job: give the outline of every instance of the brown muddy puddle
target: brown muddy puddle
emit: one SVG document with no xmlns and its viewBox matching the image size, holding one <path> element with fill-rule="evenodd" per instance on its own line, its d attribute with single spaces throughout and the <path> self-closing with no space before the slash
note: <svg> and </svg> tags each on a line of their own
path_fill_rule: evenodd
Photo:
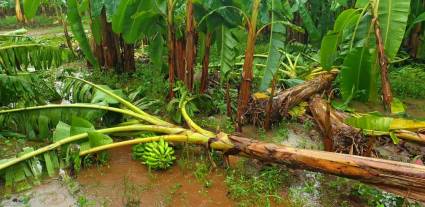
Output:
<svg viewBox="0 0 425 207">
<path fill-rule="evenodd" d="M 83 192 L 90 200 L 96 200 L 96 206 L 129 206 L 133 204 L 132 206 L 198 206 L 202 207 L 223 206 L 235 206 L 236 203 L 228 198 L 226 186 L 224 182 L 225 178 L 224 172 L 220 170 L 210 174 L 209 179 L 213 184 L 208 188 L 204 187 L 203 183 L 197 180 L 191 171 L 184 171 L 176 164 L 170 169 L 165 171 L 159 172 L 154 171 L 150 172 L 146 167 L 139 162 L 131 159 L 131 147 L 126 147 L 111 150 L 111 159 L 108 166 L 85 169 L 79 173 L 77 180 L 80 184 Z"/>
</svg>

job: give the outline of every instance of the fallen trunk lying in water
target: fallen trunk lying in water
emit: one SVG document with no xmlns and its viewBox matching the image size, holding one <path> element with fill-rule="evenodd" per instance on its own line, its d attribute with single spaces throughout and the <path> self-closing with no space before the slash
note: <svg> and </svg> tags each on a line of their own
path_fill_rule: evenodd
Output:
<svg viewBox="0 0 425 207">
<path fill-rule="evenodd" d="M 125 114 L 138 120 L 142 120 L 154 125 L 129 124 L 125 126 L 97 130 L 97 133 L 106 134 L 110 133 L 136 131 L 134 132 L 146 131 L 155 132 L 167 135 L 144 138 L 140 138 L 98 146 L 80 152 L 80 156 L 116 147 L 154 141 L 162 140 L 173 142 L 186 142 L 205 145 L 215 149 L 224 151 L 224 155 L 239 155 L 251 157 L 264 161 L 287 165 L 293 167 L 323 172 L 354 179 L 377 186 L 386 190 L 403 196 L 425 202 L 425 170 L 424 166 L 345 154 L 299 149 L 268 143 L 261 142 L 251 139 L 222 133 L 216 134 L 203 129 L 191 120 L 186 111 L 184 102 L 181 107 L 182 115 L 192 130 L 181 128 L 147 114 L 132 104 L 104 89 L 97 88 L 103 92 L 114 97 L 130 109 L 123 109 L 86 104 L 55 105 L 40 107 L 34 107 L 5 111 L 0 111 L 0 114 L 7 114 L 33 110 L 39 110 L 47 108 L 68 108 L 72 107 L 89 108 L 112 111 Z M 5 170 L 18 164 L 24 164 L 24 161 L 59 148 L 69 143 L 88 138 L 88 133 L 83 133 L 64 138 L 47 146 L 17 157 L 0 161 L 0 171 Z"/>
<path fill-rule="evenodd" d="M 425 201 L 425 166 L 386 160 L 351 155 L 320 151 L 299 149 L 273 144 L 260 142 L 252 139 L 235 136 L 229 136 L 229 138 L 239 152 L 241 154 L 261 160 L 285 165 L 292 167 L 317 171 L 354 179 L 371 184 L 390 192 L 409 198 L 421 201 Z"/>
<path fill-rule="evenodd" d="M 360 156 L 313 150 L 298 149 L 286 146 L 262 142 L 248 138 L 221 133 L 215 138 L 202 138 L 200 134 L 176 135 L 170 135 L 147 138 L 136 139 L 93 148 L 89 151 L 80 153 L 80 155 L 84 155 L 115 147 L 130 145 L 162 139 L 166 141 L 185 142 L 193 142 L 199 144 L 206 144 L 215 149 L 223 150 L 225 155 L 239 155 L 254 158 L 263 161 L 273 163 L 282 164 L 290 167 L 326 173 L 358 180 L 362 182 L 374 185 L 382 189 L 402 196 L 420 201 L 425 201 L 425 166 Z"/>
</svg>

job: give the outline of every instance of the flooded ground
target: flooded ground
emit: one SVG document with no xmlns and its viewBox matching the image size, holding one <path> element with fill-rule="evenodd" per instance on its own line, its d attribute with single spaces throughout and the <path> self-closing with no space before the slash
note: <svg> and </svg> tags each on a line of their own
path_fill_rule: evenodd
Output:
<svg viewBox="0 0 425 207">
<path fill-rule="evenodd" d="M 201 182 L 196 179 L 192 172 L 183 170 L 177 165 L 166 171 L 160 172 L 149 172 L 146 166 L 137 161 L 131 160 L 131 149 L 128 147 L 110 150 L 112 158 L 108 166 L 102 167 L 95 167 L 83 170 L 79 175 L 77 180 L 81 185 L 83 191 L 88 198 L 96 201 L 96 205 L 117 206 L 123 206 L 132 204 L 135 206 L 195 206 L 205 207 L 222 206 L 236 206 L 235 202 L 226 197 L 227 191 L 224 181 L 225 180 L 224 171 L 220 170 L 215 171 L 208 176 L 212 184 L 208 188 Z"/>
<path fill-rule="evenodd" d="M 42 185 L 36 186 L 32 189 L 30 191 L 14 195 L 4 199 L 0 202 L 0 206 L 9 207 L 68 207 L 75 206 L 77 202 L 75 198 L 69 192 L 68 188 L 60 181 L 56 179 L 46 180 Z"/>
<path fill-rule="evenodd" d="M 95 166 L 84 169 L 80 172 L 74 182 L 79 185 L 79 193 L 73 194 L 64 182 L 57 178 L 49 179 L 43 184 L 21 194 L 16 194 L 2 200 L 0 206 L 57 206 L 61 207 L 74 206 L 154 206 L 198 206 L 202 207 L 229 206 L 263 206 L 265 205 L 248 204 L 239 198 L 234 196 L 235 188 L 240 188 L 238 193 L 250 192 L 246 187 L 247 179 L 257 177 L 264 163 L 254 161 L 238 157 L 230 156 L 231 168 L 251 177 L 242 178 L 234 177 L 234 182 L 240 182 L 230 187 L 228 181 L 228 174 L 223 167 L 219 167 L 206 173 L 208 182 L 203 181 L 195 176 L 196 168 L 187 169 L 184 164 L 180 163 L 181 157 L 171 169 L 159 172 L 155 171 L 150 172 L 146 166 L 131 159 L 131 147 L 116 148 L 110 151 L 111 158 L 107 166 Z M 279 199 L 270 201 L 270 206 L 283 207 L 321 207 L 340 206 L 365 207 L 370 205 L 352 192 L 364 192 L 363 188 L 359 190 L 359 183 L 351 180 L 323 174 L 301 170 L 296 170 L 282 167 L 281 176 L 285 177 L 284 183 L 279 187 L 278 192 Z M 289 146 L 312 149 L 321 149 L 323 145 L 320 138 L 320 134 L 311 125 L 291 122 L 285 122 L 269 132 L 250 126 L 244 127 L 244 136 L 266 141 L 284 144 Z M 202 148 L 197 147 L 190 157 L 204 156 Z M 261 194 L 248 194 L 254 199 L 262 199 L 271 195 Z M 198 161 L 194 160 L 190 165 L 198 165 Z M 268 183 L 259 183 L 253 179 L 255 185 Z M 180 149 L 178 155 L 184 156 Z"/>
<path fill-rule="evenodd" d="M 73 194 L 64 182 L 56 178 L 50 178 L 43 184 L 21 194 L 13 195 L 2 200 L 0 206 L 57 206 L 61 207 L 74 206 L 154 206 L 198 206 L 202 207 L 229 206 L 265 206 L 253 204 L 246 205 L 242 197 L 234 197 L 235 188 L 240 188 L 238 193 L 245 193 L 249 191 L 244 185 L 252 181 L 246 181 L 251 177 L 239 178 L 233 178 L 238 184 L 231 186 L 227 183 L 229 174 L 222 166 L 207 172 L 207 182 L 201 180 L 195 176 L 196 168 L 188 169 L 185 165 L 197 165 L 199 160 L 184 164 L 179 162 L 184 159 L 178 159 L 171 169 L 164 171 L 149 171 L 146 166 L 137 161 L 132 160 L 130 147 L 111 149 L 110 154 L 111 159 L 106 166 L 95 166 L 84 169 L 80 172 L 74 182 L 79 185 L 79 194 Z M 365 195 L 358 193 L 369 192 L 369 188 L 363 189 L 362 185 L 356 181 L 323 174 L 301 170 L 296 170 L 282 167 L 282 176 L 286 177 L 285 182 L 279 187 L 278 192 L 279 199 L 271 201 L 266 205 L 280 207 L 315 207 L 346 206 L 358 207 L 369 206 L 368 196 L 375 196 L 375 194 Z M 272 142 L 294 147 L 319 150 L 324 148 L 320 134 L 312 123 L 306 122 L 302 124 L 291 121 L 283 121 L 268 132 L 253 126 L 245 126 L 242 135 L 263 141 Z M 257 177 L 260 170 L 264 167 L 263 163 L 237 157 L 231 156 L 230 161 L 231 168 L 252 177 Z M 9 147 L 9 151 L 13 152 L 25 145 L 18 140 L 11 142 L 3 143 L 4 147 Z M 204 120 L 209 120 L 210 124 L 218 126 L 216 122 L 225 122 L 219 117 L 208 117 Z M 204 156 L 202 147 L 196 147 L 196 152 L 192 152 L 191 157 Z M 255 199 L 262 199 L 271 195 L 259 194 L 248 195 Z M 177 155 L 184 156 L 180 148 Z M 368 106 L 361 105 L 359 108 Z M 222 126 L 223 130 L 227 126 Z"/>
</svg>

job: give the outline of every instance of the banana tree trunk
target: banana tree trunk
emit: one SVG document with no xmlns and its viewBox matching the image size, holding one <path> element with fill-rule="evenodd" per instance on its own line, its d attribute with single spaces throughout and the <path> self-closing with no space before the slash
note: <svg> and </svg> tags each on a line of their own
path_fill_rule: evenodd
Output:
<svg viewBox="0 0 425 207">
<path fill-rule="evenodd" d="M 230 92 L 230 83 L 228 79 L 226 82 L 225 101 L 226 99 L 226 115 L 230 118 L 232 118 L 233 111 L 232 108 L 232 102 Z"/>
<path fill-rule="evenodd" d="M 265 130 L 269 130 L 271 127 L 271 115 L 272 111 L 273 99 L 275 93 L 276 83 L 276 78 L 277 80 L 276 74 L 273 78 L 271 86 L 271 91 L 269 99 L 267 104 L 265 113 L 266 113 L 265 117 L 265 121 L 264 122 L 263 127 Z"/>
<path fill-rule="evenodd" d="M 391 112 L 391 106 L 392 98 L 393 98 L 389 79 L 388 74 L 388 60 L 385 54 L 384 45 L 381 34 L 381 31 L 379 23 L 378 18 L 377 12 L 374 12 L 374 17 L 372 21 L 372 23 L 374 26 L 377 47 L 378 59 L 381 71 L 381 80 L 382 90 L 383 100 L 384 106 L 386 110 Z"/>
<path fill-rule="evenodd" d="M 167 35 L 168 55 L 169 76 L 169 97 L 170 99 L 174 97 L 174 93 L 173 88 L 174 90 L 175 74 L 175 62 L 176 64 L 175 56 L 175 35 L 174 31 L 173 10 L 173 0 L 167 0 L 167 26 L 168 32 L 167 30 Z"/>
<path fill-rule="evenodd" d="M 209 59 L 211 43 L 212 34 L 209 32 L 207 32 L 205 39 L 204 46 L 205 44 L 205 50 L 202 62 L 202 68 L 201 83 L 200 92 L 201 94 L 205 93 L 208 87 L 208 75 L 209 63 Z"/>
<path fill-rule="evenodd" d="M 332 81 L 337 77 L 337 73 L 333 72 L 329 72 L 321 75 L 311 80 L 294 87 L 288 89 L 280 92 L 273 98 L 272 106 L 270 116 L 271 123 L 278 121 L 283 117 L 288 116 L 288 111 L 293 107 L 304 101 L 308 100 L 309 98 L 318 93 L 322 93 L 326 89 L 331 87 Z M 253 100 L 248 108 L 247 113 L 247 120 L 255 125 L 262 126 L 266 115 L 266 108 L 268 104 L 269 100 L 265 99 L 266 100 L 260 99 L 262 100 Z"/>
<path fill-rule="evenodd" d="M 108 68 L 112 68 L 117 69 L 120 65 L 121 59 L 120 61 L 119 52 L 119 43 L 117 35 L 112 31 L 112 24 L 107 22 L 106 11 L 105 7 L 104 9 L 103 7 L 101 15 L 102 33 L 102 43 L 104 59 L 105 66 Z"/>
<path fill-rule="evenodd" d="M 334 151 L 342 153 L 361 155 L 364 155 L 367 150 L 364 144 L 367 144 L 367 140 L 362 134 L 360 130 L 352 127 L 344 123 L 344 120 L 349 116 L 342 112 L 337 111 L 332 108 L 329 103 L 318 96 L 311 98 L 309 103 L 309 107 L 312 114 L 324 138 L 325 148 L 329 151 Z"/>
<path fill-rule="evenodd" d="M 90 38 L 89 40 L 90 42 L 90 46 L 96 59 L 100 66 L 103 66 L 105 61 L 104 58 L 104 54 L 101 43 L 97 43 L 94 38 Z M 91 5 L 89 4 L 88 14 L 89 18 L 89 24 L 93 35 L 94 27 L 93 18 L 91 11 Z M 91 66 L 92 66 L 90 62 L 90 61 L 87 60 L 88 65 Z"/>
<path fill-rule="evenodd" d="M 6 15 L 5 9 L 4 8 L 0 8 L 0 19 L 5 17 Z"/>
<path fill-rule="evenodd" d="M 18 21 L 19 22 L 24 22 L 24 17 L 21 9 L 20 0 L 15 0 L 15 9 L 16 17 Z"/>
<path fill-rule="evenodd" d="M 182 39 L 175 40 L 175 67 L 177 78 L 182 81 L 186 80 L 185 79 L 185 72 L 186 56 L 185 58 L 186 51 L 185 47 L 186 43 L 184 38 L 180 38 Z"/>
<path fill-rule="evenodd" d="M 253 78 L 253 68 L 254 54 L 256 38 L 256 34 L 257 18 L 259 10 L 260 0 L 254 0 L 252 6 L 252 15 L 249 21 L 248 26 L 248 36 L 247 45 L 245 53 L 245 60 L 243 66 L 242 77 L 242 81 L 240 86 L 238 104 L 236 122 L 236 130 L 241 133 L 244 120 L 246 111 L 251 93 L 251 85 Z"/>
<path fill-rule="evenodd" d="M 134 72 L 136 68 L 135 64 L 134 53 L 134 44 L 128 44 L 123 41 L 121 41 L 122 43 L 122 47 L 121 45 L 122 50 L 122 54 L 123 66 L 124 72 L 129 73 L 130 73 Z"/>
<path fill-rule="evenodd" d="M 186 86 L 191 92 L 193 88 L 194 69 L 195 55 L 195 32 L 193 14 L 193 5 L 192 0 L 187 0 L 186 15 L 187 15 L 186 20 L 186 61 L 185 82 Z"/>
<path fill-rule="evenodd" d="M 425 166 L 372 158 L 343 154 L 328 152 L 310 150 L 298 149 L 280 145 L 265 143 L 252 139 L 236 136 L 228 136 L 235 147 L 232 151 L 237 153 L 264 161 L 282 164 L 295 168 L 306 169 L 354 179 L 358 180 L 362 182 L 374 185 L 389 192 L 420 201 L 425 201 Z"/>
<path fill-rule="evenodd" d="M 67 46 L 70 50 L 75 57 L 75 55 L 74 50 L 72 45 L 72 41 L 70 36 L 69 34 L 68 25 L 67 21 L 66 21 L 62 19 L 61 23 L 62 21 L 64 35 L 66 42 Z"/>
</svg>

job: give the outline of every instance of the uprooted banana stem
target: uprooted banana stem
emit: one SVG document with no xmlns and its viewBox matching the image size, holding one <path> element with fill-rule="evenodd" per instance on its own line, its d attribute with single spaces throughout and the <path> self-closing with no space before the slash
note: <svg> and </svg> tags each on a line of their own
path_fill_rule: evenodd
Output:
<svg viewBox="0 0 425 207">
<path fill-rule="evenodd" d="M 203 135 L 207 136 L 211 138 L 216 136 L 214 133 L 209 131 L 202 128 L 193 121 L 188 114 L 186 110 L 186 105 L 188 101 L 184 101 L 180 109 L 183 117 L 191 129 Z"/>
<path fill-rule="evenodd" d="M 105 150 L 114 148 L 143 143 L 158 141 L 162 139 L 169 142 L 183 142 L 195 144 L 208 144 L 210 140 L 208 137 L 198 133 L 190 133 L 190 131 L 185 131 L 187 132 L 183 134 L 173 135 L 168 135 L 158 136 L 143 138 L 138 138 L 134 139 L 110 144 L 92 148 L 88 150 L 79 152 L 81 157 L 88 154 L 94 153 Z M 211 143 L 211 148 L 218 150 L 226 151 L 234 147 L 232 143 L 227 139 L 227 136 L 223 136 L 222 139 L 218 139 Z"/>
<path fill-rule="evenodd" d="M 171 126 L 169 127 L 174 126 L 174 125 L 168 122 L 167 122 L 145 112 L 133 104 L 119 96 L 110 91 L 103 88 L 95 84 L 80 78 L 72 77 L 67 76 L 66 78 L 77 80 L 89 85 L 117 100 L 132 111 L 137 113 L 149 119 L 150 120 L 149 122 L 156 125 Z"/>
<path fill-rule="evenodd" d="M 170 127 L 174 127 L 174 125 L 165 125 L 161 122 L 159 122 L 157 118 L 145 113 L 146 114 L 140 114 L 130 110 L 112 107 L 93 104 L 69 104 L 63 105 L 55 104 L 51 104 L 49 105 L 39 106 L 22 108 L 6 110 L 0 111 L 0 115 L 5 114 L 17 113 L 27 111 L 32 111 L 48 109 L 65 108 L 81 108 L 85 109 L 102 110 L 115 112 L 130 116 L 140 120 L 142 120 L 155 125 L 158 125 Z"/>
<path fill-rule="evenodd" d="M 19 157 L 12 158 L 5 162 L 0 164 L 0 170 L 4 169 L 20 162 L 31 158 L 57 148 L 63 145 L 83 139 L 88 137 L 88 132 L 68 137 L 56 142 L 44 147 L 38 149 L 30 153 L 25 154 Z M 119 132 L 145 131 L 147 131 L 168 134 L 176 134 L 181 133 L 186 130 L 182 128 L 172 128 L 160 126 L 150 125 L 143 125 L 137 124 L 135 125 L 125 126 L 96 130 L 97 133 L 107 134 Z"/>
</svg>

